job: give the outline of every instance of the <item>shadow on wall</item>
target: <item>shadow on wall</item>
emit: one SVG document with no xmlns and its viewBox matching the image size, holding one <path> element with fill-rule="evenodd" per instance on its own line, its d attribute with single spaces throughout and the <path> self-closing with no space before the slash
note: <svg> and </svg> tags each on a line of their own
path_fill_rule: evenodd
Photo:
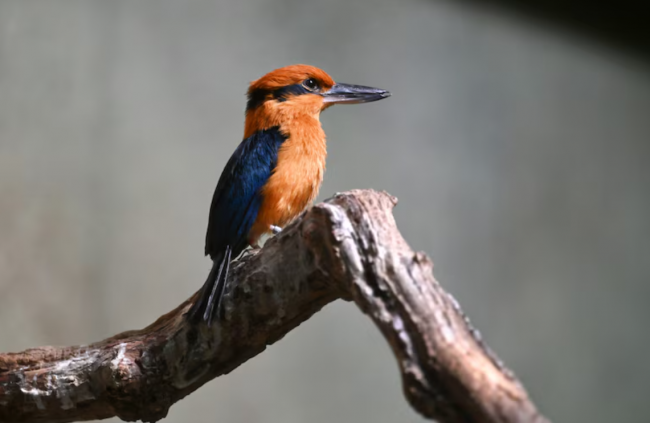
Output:
<svg viewBox="0 0 650 423">
<path fill-rule="evenodd" d="M 566 1 L 558 0 L 461 0 L 472 5 L 494 6 L 502 11 L 509 11 L 547 25 L 552 25 L 563 31 L 567 31 L 579 36 L 587 36 L 607 45 L 642 57 L 645 61 L 650 62 L 650 27 L 647 22 L 647 13 L 643 13 L 644 2 L 632 0 L 607 1 L 571 0 Z"/>
</svg>

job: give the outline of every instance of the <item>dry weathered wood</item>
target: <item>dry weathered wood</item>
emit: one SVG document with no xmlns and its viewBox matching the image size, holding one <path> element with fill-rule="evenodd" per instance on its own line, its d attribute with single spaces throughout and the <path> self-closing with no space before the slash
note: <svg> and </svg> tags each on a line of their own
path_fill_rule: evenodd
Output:
<svg viewBox="0 0 650 423">
<path fill-rule="evenodd" d="M 234 265 L 224 299 L 225 317 L 211 328 L 190 325 L 183 316 L 192 298 L 142 330 L 126 332 L 92 345 L 67 348 L 41 347 L 18 353 L 0 354 L 0 422 L 69 422 L 118 416 L 124 420 L 156 421 L 165 417 L 170 406 L 215 377 L 229 372 L 279 339 L 328 303 L 338 298 L 352 300 L 373 319 L 392 347 L 402 373 L 404 392 L 413 407 L 423 415 L 444 422 L 545 422 L 516 379 L 485 346 L 471 327 L 454 299 L 443 290 L 432 275 L 432 264 L 425 255 L 413 252 L 400 235 L 392 215 L 395 199 L 386 194 L 369 191 L 355 191 L 338 195 L 312 208 L 257 252 L 241 259 Z"/>
</svg>

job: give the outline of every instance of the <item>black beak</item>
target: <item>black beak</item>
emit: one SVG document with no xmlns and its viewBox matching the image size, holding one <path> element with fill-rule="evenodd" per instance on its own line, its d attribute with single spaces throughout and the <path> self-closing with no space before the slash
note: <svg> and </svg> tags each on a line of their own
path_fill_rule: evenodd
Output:
<svg viewBox="0 0 650 423">
<path fill-rule="evenodd" d="M 347 104 L 352 104 L 372 102 L 386 98 L 390 96 L 390 92 L 382 89 L 364 86 L 340 83 L 336 83 L 331 89 L 321 94 L 324 98 L 324 103 L 329 104 L 336 104 L 340 103 Z"/>
</svg>

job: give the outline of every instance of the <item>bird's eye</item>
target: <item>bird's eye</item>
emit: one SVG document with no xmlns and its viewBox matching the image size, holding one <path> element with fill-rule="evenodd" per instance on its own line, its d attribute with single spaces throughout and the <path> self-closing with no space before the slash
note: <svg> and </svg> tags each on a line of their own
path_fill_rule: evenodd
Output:
<svg viewBox="0 0 650 423">
<path fill-rule="evenodd" d="M 307 89 L 310 91 L 314 91 L 315 90 L 319 87 L 317 82 L 315 79 L 311 78 L 310 78 L 306 80 L 305 80 L 302 85 Z"/>
</svg>

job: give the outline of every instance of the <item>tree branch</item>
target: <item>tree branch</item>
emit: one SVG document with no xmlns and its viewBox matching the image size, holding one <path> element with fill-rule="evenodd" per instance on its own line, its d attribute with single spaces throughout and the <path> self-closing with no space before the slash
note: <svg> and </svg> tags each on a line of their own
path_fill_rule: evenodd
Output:
<svg viewBox="0 0 650 423">
<path fill-rule="evenodd" d="M 353 191 L 339 195 L 310 209 L 279 235 L 269 240 L 261 251 L 234 262 L 224 298 L 224 317 L 211 328 L 190 325 L 183 316 L 195 296 L 142 330 L 126 332 L 92 345 L 66 348 L 42 347 L 18 353 L 0 354 L 0 422 L 69 422 L 117 416 L 124 420 L 156 421 L 165 417 L 170 406 L 215 377 L 229 372 L 279 339 L 328 303 L 338 298 L 354 301 L 364 313 L 370 316 L 389 342 L 400 366 L 405 395 L 413 407 L 424 416 L 444 422 L 545 422 L 516 379 L 481 341 L 453 298 L 442 289 L 432 275 L 432 265 L 426 255 L 412 252 L 398 231 L 391 212 L 396 200 L 387 194 L 370 191 Z"/>
</svg>

